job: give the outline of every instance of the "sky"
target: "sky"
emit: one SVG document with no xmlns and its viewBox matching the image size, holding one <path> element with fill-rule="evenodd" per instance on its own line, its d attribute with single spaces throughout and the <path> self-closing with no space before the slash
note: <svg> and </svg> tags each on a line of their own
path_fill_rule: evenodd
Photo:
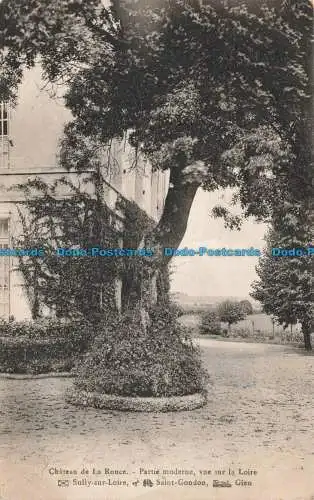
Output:
<svg viewBox="0 0 314 500">
<path fill-rule="evenodd" d="M 212 257 L 205 255 L 203 256 L 176 257 L 172 259 L 174 272 L 171 287 L 173 292 L 182 292 L 191 295 L 220 296 L 232 296 L 249 297 L 250 285 L 257 277 L 255 267 L 258 262 L 258 257 Z M 261 250 L 265 246 L 264 237 L 267 228 L 265 224 L 257 223 L 252 219 L 244 223 L 240 231 L 225 229 L 223 219 L 214 219 L 210 214 L 211 210 L 217 203 L 221 204 L 229 200 L 231 193 L 224 191 L 218 191 L 214 193 L 210 193 L 199 190 L 192 206 L 186 233 L 180 247 L 197 248 L 203 246 L 209 248 L 248 248 L 253 247 Z"/>
</svg>

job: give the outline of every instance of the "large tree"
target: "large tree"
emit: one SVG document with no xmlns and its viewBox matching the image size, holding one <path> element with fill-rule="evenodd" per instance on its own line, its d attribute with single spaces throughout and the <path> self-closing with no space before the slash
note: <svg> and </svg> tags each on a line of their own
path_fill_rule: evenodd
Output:
<svg viewBox="0 0 314 500">
<path fill-rule="evenodd" d="M 112 0 L 109 6 L 101 6 L 97 0 L 31 0 L 3 0 L 0 6 L 2 57 L 2 74 L 0 88 L 3 99 L 14 99 L 25 68 L 40 61 L 44 77 L 51 82 L 62 82 L 66 85 L 65 102 L 73 115 L 73 121 L 66 126 L 61 156 L 65 165 L 79 169 L 88 167 L 95 154 L 94 144 L 105 145 L 128 134 L 129 145 L 149 159 L 154 169 L 170 169 L 170 182 L 163 213 L 156 227 L 143 237 L 142 243 L 155 248 L 158 258 L 147 263 L 148 285 L 167 266 L 169 258 L 162 258 L 161 247 L 178 247 L 184 235 L 192 203 L 199 187 L 211 191 L 218 188 L 233 187 L 244 216 L 252 215 L 260 219 L 270 218 L 278 206 L 278 200 L 294 199 L 293 186 L 298 175 L 306 175 L 306 169 L 295 168 L 295 161 L 308 165 L 308 152 L 300 147 L 307 131 L 300 117 L 310 100 L 310 84 L 308 58 L 312 11 L 310 1 L 273 1 L 257 2 L 177 0 L 138 0 Z M 75 151 L 84 144 L 87 153 L 78 157 Z"/>
<path fill-rule="evenodd" d="M 266 239 L 267 245 L 257 268 L 258 280 L 253 283 L 252 297 L 261 302 L 266 313 L 271 315 L 286 328 L 290 324 L 301 323 L 305 348 L 311 351 L 311 332 L 313 328 L 314 308 L 313 285 L 313 256 L 310 251 L 309 242 L 295 235 L 291 240 L 288 248 L 286 238 L 284 238 L 283 221 L 281 221 L 281 233 L 274 228 L 270 230 Z M 313 234 L 313 225 L 303 220 L 302 230 L 307 226 L 308 234 Z M 298 224 L 298 219 L 294 218 L 289 224 Z"/>
</svg>

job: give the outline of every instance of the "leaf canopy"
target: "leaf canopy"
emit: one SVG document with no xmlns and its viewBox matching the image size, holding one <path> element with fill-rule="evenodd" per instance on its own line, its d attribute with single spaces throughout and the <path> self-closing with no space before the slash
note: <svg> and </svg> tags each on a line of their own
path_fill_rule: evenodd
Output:
<svg viewBox="0 0 314 500">
<path fill-rule="evenodd" d="M 238 199 L 246 216 L 251 215 L 261 219 L 270 217 L 281 199 L 287 199 L 296 179 L 295 164 L 300 161 L 305 165 L 301 173 L 302 188 L 308 184 L 307 170 L 310 159 L 308 153 L 304 154 L 309 118 L 303 111 L 310 107 L 311 89 L 309 62 L 313 10 L 310 1 L 266 1 L 262 2 L 175 0 L 111 1 L 107 7 L 94 0 L 14 0 L 3 0 L 0 6 L 0 19 L 2 70 L 0 90 L 3 99 L 14 98 L 25 68 L 34 66 L 39 60 L 46 80 L 65 84 L 65 103 L 73 115 L 73 121 L 66 126 L 64 148 L 66 158 L 88 138 L 94 143 L 105 144 L 128 133 L 129 143 L 150 160 L 154 168 L 182 171 L 191 164 L 205 165 L 199 171 L 199 184 L 208 190 L 230 186 L 238 189 Z"/>
</svg>

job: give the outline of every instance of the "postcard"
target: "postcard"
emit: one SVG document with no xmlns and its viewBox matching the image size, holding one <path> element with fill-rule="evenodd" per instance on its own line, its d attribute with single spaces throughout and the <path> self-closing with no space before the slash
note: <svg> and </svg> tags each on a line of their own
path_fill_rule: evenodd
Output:
<svg viewBox="0 0 314 500">
<path fill-rule="evenodd" d="M 310 1 L 256 0 L 54 0 L 1 0 L 0 5 L 0 431 L 0 500 L 314 500 L 313 361 L 313 92 L 313 6 Z"/>
</svg>

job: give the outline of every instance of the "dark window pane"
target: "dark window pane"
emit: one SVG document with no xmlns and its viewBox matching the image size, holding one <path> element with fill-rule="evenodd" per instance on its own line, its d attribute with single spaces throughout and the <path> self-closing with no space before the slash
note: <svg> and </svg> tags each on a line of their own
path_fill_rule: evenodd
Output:
<svg viewBox="0 0 314 500">
<path fill-rule="evenodd" d="M 3 238 L 4 235 L 5 237 L 8 236 L 8 221 L 6 220 L 0 220 L 0 234 Z"/>
<path fill-rule="evenodd" d="M 0 135 L 3 136 L 7 136 L 8 134 L 8 111 L 7 104 L 5 103 L 0 103 Z"/>
<path fill-rule="evenodd" d="M 3 134 L 1 135 L 7 136 L 8 134 L 8 123 L 6 119 L 4 122 L 3 120 Z"/>
</svg>

